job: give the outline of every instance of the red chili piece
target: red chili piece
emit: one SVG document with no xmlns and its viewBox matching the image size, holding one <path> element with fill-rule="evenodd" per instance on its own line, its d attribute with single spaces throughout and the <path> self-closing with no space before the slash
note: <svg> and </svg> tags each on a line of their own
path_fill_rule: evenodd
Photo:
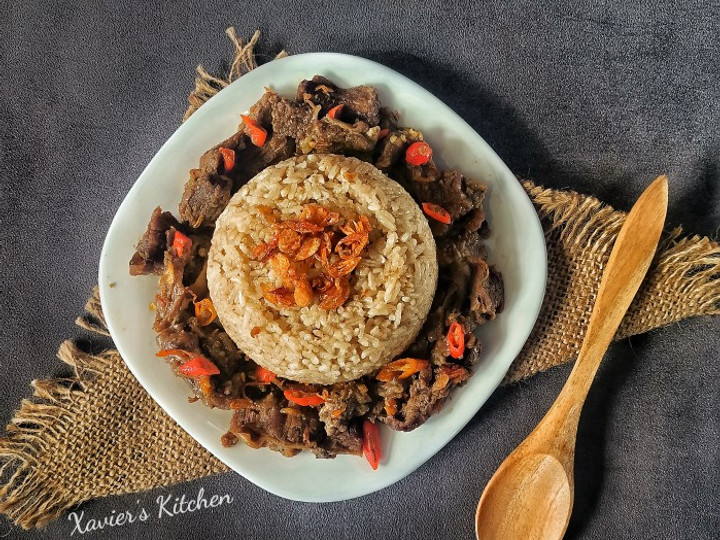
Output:
<svg viewBox="0 0 720 540">
<path fill-rule="evenodd" d="M 220 147 L 219 150 L 221 154 L 223 161 L 224 172 L 227 173 L 231 172 L 235 166 L 235 151 L 231 149 Z"/>
<path fill-rule="evenodd" d="M 328 111 L 327 116 L 332 119 L 337 119 L 337 118 L 341 113 L 344 107 L 345 106 L 341 104 L 336 106 L 332 108 Z"/>
<path fill-rule="evenodd" d="M 241 115 L 241 117 L 248 130 L 249 134 L 252 144 L 258 147 L 263 146 L 266 140 L 267 136 L 267 131 L 256 123 L 253 119 L 245 115 Z"/>
<path fill-rule="evenodd" d="M 296 389 L 289 389 L 284 391 L 284 396 L 290 401 L 302 406 L 313 406 L 320 405 L 326 401 L 316 393 L 311 393 Z"/>
<path fill-rule="evenodd" d="M 182 233 L 176 230 L 173 241 L 172 246 L 175 250 L 176 256 L 180 257 L 184 257 L 188 253 L 189 253 L 192 246 L 192 242 L 190 238 Z"/>
<path fill-rule="evenodd" d="M 379 427 L 374 423 L 366 419 L 363 424 L 363 444 L 362 442 L 364 456 L 370 464 L 373 470 L 377 470 L 381 457 L 381 448 L 379 434 Z"/>
<path fill-rule="evenodd" d="M 199 355 L 184 363 L 178 368 L 179 372 L 187 376 L 194 377 L 216 375 L 220 373 L 220 372 L 216 365 L 203 356 Z"/>
<path fill-rule="evenodd" d="M 407 163 L 414 166 L 420 166 L 428 163 L 432 156 L 432 148 L 425 142 L 420 141 L 412 143 L 407 149 L 405 155 Z"/>
<path fill-rule="evenodd" d="M 276 376 L 272 371 L 265 368 L 261 366 L 258 366 L 256 372 L 256 377 L 258 381 L 265 384 L 270 383 L 275 380 Z"/>
<path fill-rule="evenodd" d="M 447 336 L 448 345 L 450 354 L 453 358 L 458 359 L 463 356 L 465 349 L 465 332 L 461 324 L 457 322 L 453 322 L 450 327 Z"/>
<path fill-rule="evenodd" d="M 422 207 L 425 214 L 439 222 L 448 225 L 452 222 L 452 217 L 449 212 L 442 207 L 436 204 L 430 203 L 422 203 Z"/>
</svg>

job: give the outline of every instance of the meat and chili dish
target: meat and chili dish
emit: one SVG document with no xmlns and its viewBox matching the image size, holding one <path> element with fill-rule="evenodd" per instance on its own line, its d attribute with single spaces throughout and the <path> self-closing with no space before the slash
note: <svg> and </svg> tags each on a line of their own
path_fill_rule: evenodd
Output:
<svg viewBox="0 0 720 540">
<path fill-rule="evenodd" d="M 228 447 L 241 440 L 253 447 L 267 447 L 290 456 L 307 449 L 326 459 L 344 453 L 364 455 L 375 469 L 380 459 L 378 424 L 400 431 L 412 431 L 441 409 L 453 389 L 466 383 L 482 351 L 474 332 L 503 309 L 503 286 L 500 274 L 488 264 L 484 240 L 490 232 L 482 205 L 488 188 L 453 169 L 439 169 L 421 131 L 400 126 L 398 113 L 382 106 L 376 88 L 367 85 L 343 89 L 321 75 L 300 82 L 295 98 L 285 98 L 268 89 L 243 117 L 237 133 L 204 153 L 185 186 L 178 215 L 156 208 L 130 262 L 131 275 L 158 274 L 160 278 L 154 305 L 158 352 L 192 388 L 195 402 L 234 411 L 231 426 L 221 441 Z"/>
</svg>

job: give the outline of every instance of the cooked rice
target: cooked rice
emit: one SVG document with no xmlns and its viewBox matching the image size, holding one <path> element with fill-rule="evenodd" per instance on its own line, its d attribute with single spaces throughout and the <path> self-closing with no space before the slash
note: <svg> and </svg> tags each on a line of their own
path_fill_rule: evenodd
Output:
<svg viewBox="0 0 720 540">
<path fill-rule="evenodd" d="M 425 321 L 434 296 L 437 279 L 436 248 L 428 223 L 419 207 L 402 187 L 371 165 L 356 159 L 333 155 L 310 155 L 286 160 L 262 171 L 236 193 L 218 220 L 209 255 L 207 275 L 210 294 L 225 330 L 241 349 L 254 361 L 282 377 L 306 383 L 330 384 L 350 380 L 372 373 L 402 352 L 414 340 Z M 374 226 L 366 252 L 353 274 L 351 296 L 344 305 L 335 310 L 325 311 L 315 301 L 307 308 L 280 308 L 264 300 L 260 285 L 270 279 L 267 266 L 254 259 L 252 252 L 255 246 L 270 239 L 273 230 L 257 207 L 268 206 L 279 210 L 283 219 L 298 218 L 305 204 L 318 203 L 350 220 L 364 213 Z M 250 336 L 253 328 L 260 329 L 256 336 Z"/>
</svg>

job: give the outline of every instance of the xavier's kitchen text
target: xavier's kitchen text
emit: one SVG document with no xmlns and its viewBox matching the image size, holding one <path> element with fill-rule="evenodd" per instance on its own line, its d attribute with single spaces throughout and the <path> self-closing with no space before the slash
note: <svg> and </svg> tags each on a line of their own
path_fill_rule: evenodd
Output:
<svg viewBox="0 0 720 540">
<path fill-rule="evenodd" d="M 195 497 L 189 497 L 183 494 L 178 498 L 171 493 L 166 495 L 159 495 L 156 500 L 156 505 L 149 510 L 144 507 L 139 506 L 140 500 L 136 501 L 137 508 L 120 512 L 112 510 L 110 514 L 99 518 L 89 518 L 84 511 L 73 511 L 67 516 L 73 527 L 70 537 L 76 534 L 81 535 L 91 532 L 102 530 L 107 528 L 120 527 L 137 522 L 145 522 L 152 519 L 168 519 L 180 515 L 210 508 L 214 508 L 224 505 L 230 504 L 235 500 L 229 494 L 206 497 L 204 488 L 200 488 Z"/>
</svg>

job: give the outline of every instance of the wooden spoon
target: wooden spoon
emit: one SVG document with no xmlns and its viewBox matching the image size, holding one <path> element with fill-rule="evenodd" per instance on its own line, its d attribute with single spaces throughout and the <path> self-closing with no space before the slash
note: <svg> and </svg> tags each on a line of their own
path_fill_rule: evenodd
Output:
<svg viewBox="0 0 720 540">
<path fill-rule="evenodd" d="M 668 193 L 667 176 L 657 178 L 643 193 L 631 210 L 617 238 L 604 273 L 585 337 L 576 363 L 564 387 L 553 405 L 531 434 L 506 458 L 487 485 L 478 504 L 476 516 L 476 535 L 479 540 L 501 539 L 506 540 L 560 539 L 566 531 L 572 511 L 574 494 L 573 468 L 578 422 L 584 402 L 602 358 L 640 285 L 654 256 L 666 216 Z"/>
</svg>

